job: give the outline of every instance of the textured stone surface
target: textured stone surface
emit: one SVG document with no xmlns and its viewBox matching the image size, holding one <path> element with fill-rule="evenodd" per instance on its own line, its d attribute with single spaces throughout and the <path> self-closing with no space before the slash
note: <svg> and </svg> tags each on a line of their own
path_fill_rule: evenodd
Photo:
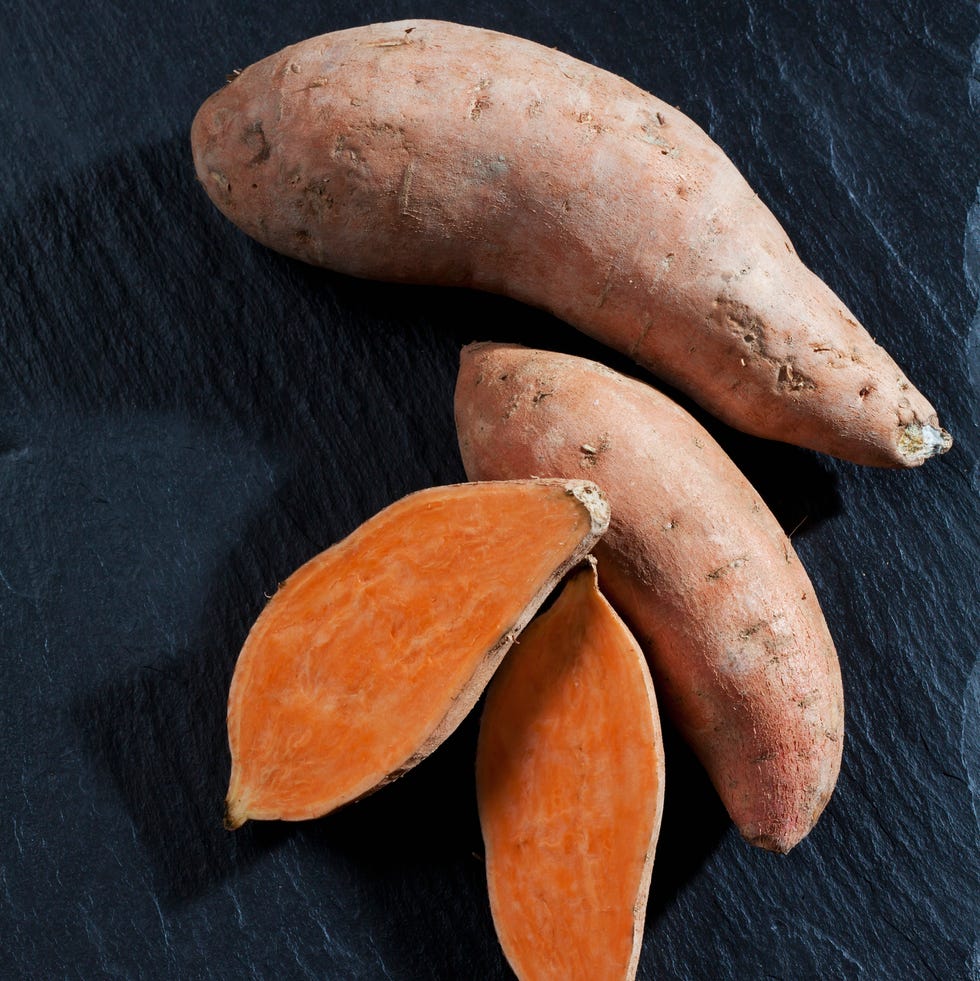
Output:
<svg viewBox="0 0 980 981">
<path fill-rule="evenodd" d="M 12 978 L 508 978 L 489 920 L 473 792 L 474 719 L 416 771 L 374 797 L 322 821 L 224 832 L 219 825 L 228 766 L 223 705 L 236 653 L 267 592 L 303 560 L 403 493 L 462 478 L 450 413 L 458 346 L 472 339 L 518 340 L 620 362 L 544 315 L 492 297 L 358 282 L 296 265 L 249 242 L 218 216 L 194 183 L 186 135 L 195 108 L 232 70 L 311 33 L 419 13 L 409 3 L 268 6 L 254 0 L 72 5 L 8 1 L 0 12 L 0 218 L 0 791 L 0 975 Z M 524 34 L 623 74 L 689 113 L 723 146 L 782 221 L 802 256 L 832 285 L 935 403 L 958 444 L 914 474 L 869 471 L 713 428 L 795 537 L 840 648 L 848 705 L 846 753 L 838 793 L 812 836 L 783 860 L 741 844 L 688 752 L 669 735 L 667 808 L 650 903 L 640 978 L 980 978 L 980 695 L 977 382 L 980 290 L 980 17 L 971 3 L 693 2 L 429 3 L 424 13 Z"/>
</svg>

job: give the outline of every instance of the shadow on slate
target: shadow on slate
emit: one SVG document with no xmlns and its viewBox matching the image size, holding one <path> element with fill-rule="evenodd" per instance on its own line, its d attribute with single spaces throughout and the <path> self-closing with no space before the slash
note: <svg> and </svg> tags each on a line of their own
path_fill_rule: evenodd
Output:
<svg viewBox="0 0 980 981">
<path fill-rule="evenodd" d="M 466 977 L 478 963 L 483 977 L 508 976 L 490 917 L 475 787 L 475 759 L 482 700 L 450 738 L 409 773 L 375 793 L 320 820 L 304 824 L 301 834 L 313 860 L 318 851 L 341 857 L 369 885 L 374 901 L 390 907 L 385 913 L 400 926 L 383 937 L 385 950 L 409 977 Z"/>
<path fill-rule="evenodd" d="M 136 409 L 205 419 L 217 414 L 287 457 L 288 476 L 211 585 L 203 616 L 185 650 L 129 666 L 117 680 L 77 702 L 72 716 L 91 753 L 112 777 L 171 902 L 195 896 L 298 832 L 292 825 L 250 826 L 232 837 L 219 825 L 228 769 L 224 710 L 233 663 L 271 575 L 283 576 L 387 504 L 415 488 L 463 479 L 452 424 L 452 396 L 459 345 L 478 339 L 510 341 L 591 357 L 636 375 L 637 367 L 546 314 L 503 298 L 463 290 L 398 286 L 355 280 L 287 260 L 248 240 L 218 214 L 195 183 L 183 137 L 111 161 L 65 187 L 53 187 L 6 223 L 2 289 L 31 301 L 4 303 L 32 321 L 8 325 L 11 361 L 20 373 L 8 394 L 29 410 L 32 390 L 58 393 L 64 412 L 90 415 Z M 409 853 L 437 870 L 479 837 L 471 786 L 474 728 L 469 727 L 423 767 L 380 795 L 298 833 L 343 854 L 376 876 Z M 698 764 L 672 765 L 672 784 L 651 908 L 655 917 L 715 845 L 727 822 Z M 805 500 L 810 527 L 837 509 L 834 476 L 809 453 L 733 434 L 693 409 L 772 502 Z M 50 264 L 75 251 L 77 266 L 59 279 Z M 55 240 L 39 244 L 29 233 L 31 227 L 54 229 Z M 704 815 L 702 835 L 689 836 L 691 812 Z M 800 517 L 788 510 L 778 517 L 792 527 Z"/>
<path fill-rule="evenodd" d="M 10 361 L 21 366 L 20 388 L 59 389 L 74 406 L 90 412 L 137 404 L 201 413 L 213 412 L 216 405 L 249 426 L 309 425 L 322 398 L 329 406 L 338 361 L 373 366 L 378 392 L 356 393 L 362 404 L 342 406 L 341 418 L 374 408 L 413 412 L 405 397 L 421 386 L 437 399 L 441 441 L 432 440 L 431 402 L 415 405 L 416 449 L 456 461 L 456 479 L 462 479 L 451 418 L 458 348 L 474 339 L 513 342 L 592 358 L 658 386 L 691 412 L 723 446 L 758 489 L 788 531 L 810 528 L 839 510 L 835 474 L 817 454 L 739 434 L 713 419 L 686 397 L 657 381 L 626 359 L 547 314 L 502 297 L 467 290 L 362 281 L 307 266 L 278 255 L 248 239 L 217 212 L 195 180 L 185 139 L 178 138 L 106 164 L 67 187 L 51 188 L 22 214 L 5 220 L 4 289 L 31 299 L 6 303 L 7 309 L 30 311 L 31 326 L 11 324 Z M 64 280 L 65 292 L 53 292 L 36 269 L 80 248 L 78 264 Z M 30 377 L 47 359 L 36 352 L 63 349 L 70 337 L 72 352 L 56 366 L 65 377 Z M 55 229 L 55 240 L 37 243 L 30 233 L 35 228 Z M 77 328 L 96 314 L 90 330 Z M 21 349 L 28 337 L 34 350 Z"/>
<path fill-rule="evenodd" d="M 265 602 L 261 570 L 268 563 L 267 535 L 281 542 L 285 523 L 274 515 L 263 515 L 251 523 L 201 606 L 205 612 L 192 635 L 191 648 L 140 666 L 79 700 L 72 710 L 73 720 L 93 758 L 111 777 L 157 874 L 160 893 L 171 903 L 194 897 L 284 841 L 295 830 L 284 823 L 254 823 L 232 835 L 222 827 L 223 805 L 230 769 L 226 722 L 227 697 L 235 660 L 250 624 Z"/>
<path fill-rule="evenodd" d="M 666 790 L 660 835 L 657 846 L 646 918 L 647 931 L 653 929 L 658 918 L 668 910 L 684 885 L 695 877 L 709 856 L 719 845 L 731 826 L 731 821 L 706 773 L 693 753 L 666 718 L 662 722 L 666 769 Z"/>
</svg>

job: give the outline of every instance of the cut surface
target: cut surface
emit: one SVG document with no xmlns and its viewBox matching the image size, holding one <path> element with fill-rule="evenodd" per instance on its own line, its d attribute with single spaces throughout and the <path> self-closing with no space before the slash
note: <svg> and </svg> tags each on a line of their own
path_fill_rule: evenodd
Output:
<svg viewBox="0 0 980 981">
<path fill-rule="evenodd" d="M 663 804 L 664 758 L 654 693 L 644 656 L 626 627 L 598 591 L 592 566 L 574 574 L 552 607 L 525 630 L 490 687 L 480 729 L 477 770 L 480 821 L 484 838 L 491 906 L 498 937 L 512 967 L 520 978 L 595 981 L 634 977 L 638 960 L 646 902 Z"/>
<path fill-rule="evenodd" d="M 563 480 L 468 484 L 437 488 L 410 495 L 376 515 L 343 541 L 309 561 L 288 579 L 257 619 L 238 660 L 229 696 L 228 727 L 233 766 L 225 822 L 232 829 L 250 818 L 296 820 L 322 815 L 406 771 L 444 740 L 472 707 L 513 637 L 536 610 L 558 576 L 589 549 L 608 522 L 608 509 L 593 484 Z"/>
</svg>

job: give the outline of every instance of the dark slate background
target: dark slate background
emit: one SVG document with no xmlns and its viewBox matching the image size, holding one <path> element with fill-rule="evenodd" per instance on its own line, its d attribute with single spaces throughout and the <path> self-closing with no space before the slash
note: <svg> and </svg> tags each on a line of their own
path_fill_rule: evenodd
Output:
<svg viewBox="0 0 980 981">
<path fill-rule="evenodd" d="M 694 761 L 668 731 L 668 794 L 639 975 L 642 979 L 980 978 L 980 677 L 977 622 L 980 239 L 980 17 L 975 3 L 895 0 L 843 5 L 832 0 L 558 0 L 454 3 L 164 0 L 154 6 L 106 0 L 45 4 L 7 0 L 0 11 L 0 518 L 0 978 L 506 979 L 488 911 L 472 782 L 473 718 L 431 760 L 377 796 L 325 820 L 223 832 L 219 819 L 228 766 L 223 706 L 236 654 L 267 593 L 296 566 L 396 498 L 423 486 L 462 479 L 450 412 L 458 347 L 471 339 L 517 340 L 619 361 L 543 314 L 485 295 L 358 282 L 300 266 L 249 242 L 218 215 L 194 181 L 186 134 L 196 107 L 230 72 L 303 37 L 361 23 L 426 14 L 519 33 L 621 73 L 685 110 L 723 146 L 784 224 L 802 255 L 839 293 L 935 403 L 958 441 L 948 456 L 912 473 L 870 471 L 712 427 L 788 528 L 812 576 L 840 650 L 848 700 L 846 752 L 838 791 L 816 831 L 786 859 L 747 848 L 735 835 Z"/>
</svg>

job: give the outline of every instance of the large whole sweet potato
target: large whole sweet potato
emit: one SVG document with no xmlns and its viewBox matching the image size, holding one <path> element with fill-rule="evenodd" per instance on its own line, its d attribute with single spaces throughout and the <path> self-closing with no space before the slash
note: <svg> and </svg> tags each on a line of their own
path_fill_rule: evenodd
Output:
<svg viewBox="0 0 980 981">
<path fill-rule="evenodd" d="M 508 345 L 485 344 L 464 348 L 456 393 L 456 420 L 462 457 L 468 477 L 479 480 L 542 477 L 589 477 L 608 493 L 612 515 L 609 529 L 595 550 L 602 590 L 633 630 L 649 658 L 658 699 L 699 756 L 742 836 L 761 847 L 785 853 L 810 831 L 833 791 L 840 767 L 843 738 L 843 696 L 836 650 L 806 572 L 773 514 L 715 441 L 690 415 L 657 390 L 588 360 Z"/>
<path fill-rule="evenodd" d="M 246 232 L 284 254 L 354 275 L 400 281 L 464 285 L 499 292 L 547 309 L 648 367 L 736 428 L 870 464 L 912 467 L 950 444 L 932 407 L 832 292 L 801 263 L 781 226 L 711 139 L 683 114 L 617 76 L 525 39 L 444 22 L 413 20 L 352 29 L 303 41 L 249 67 L 204 103 L 192 127 L 196 173 L 218 208 Z"/>
</svg>

